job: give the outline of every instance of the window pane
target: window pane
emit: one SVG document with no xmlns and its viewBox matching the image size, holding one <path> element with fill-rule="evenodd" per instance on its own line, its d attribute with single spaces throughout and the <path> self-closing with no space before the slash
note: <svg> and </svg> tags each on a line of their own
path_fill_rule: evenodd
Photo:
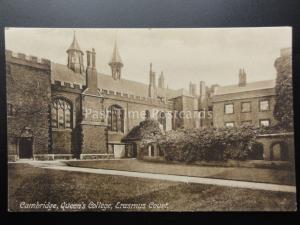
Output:
<svg viewBox="0 0 300 225">
<path fill-rule="evenodd" d="M 233 104 L 229 104 L 225 105 L 225 114 L 229 114 L 233 113 Z"/>
<path fill-rule="evenodd" d="M 58 111 L 58 123 L 59 127 L 58 125 L 59 128 L 64 128 L 64 112 L 62 108 L 59 108 Z"/>
<path fill-rule="evenodd" d="M 117 118 L 116 111 L 113 111 L 112 114 L 112 131 L 117 131 Z"/>
<path fill-rule="evenodd" d="M 234 123 L 232 122 L 228 122 L 224 124 L 226 125 L 224 126 L 229 127 L 234 127 Z"/>
<path fill-rule="evenodd" d="M 270 125 L 270 121 L 268 120 L 261 120 L 260 123 L 261 126 L 269 126 Z"/>
<path fill-rule="evenodd" d="M 260 110 L 262 111 L 269 110 L 269 101 L 267 100 L 263 101 L 260 101 Z"/>
<path fill-rule="evenodd" d="M 124 132 L 124 111 L 121 107 L 117 106 L 110 106 L 108 110 L 108 125 L 111 131 L 118 131 Z"/>
<path fill-rule="evenodd" d="M 65 124 L 66 128 L 71 128 L 71 113 L 69 109 L 66 109 L 65 114 Z"/>
<path fill-rule="evenodd" d="M 242 112 L 250 112 L 251 110 L 251 103 L 249 102 L 245 102 L 243 103 L 242 104 Z"/>
<path fill-rule="evenodd" d="M 52 118 L 51 122 L 51 126 L 53 127 L 57 127 L 57 109 L 52 106 L 51 111 L 51 120 Z"/>
</svg>

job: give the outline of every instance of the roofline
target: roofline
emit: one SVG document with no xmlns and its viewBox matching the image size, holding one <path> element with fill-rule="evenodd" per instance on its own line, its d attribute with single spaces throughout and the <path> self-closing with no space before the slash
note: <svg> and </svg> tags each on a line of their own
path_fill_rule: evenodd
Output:
<svg viewBox="0 0 300 225">
<path fill-rule="evenodd" d="M 214 94 L 214 98 L 216 96 L 221 96 L 233 94 L 243 93 L 252 92 L 263 90 L 275 89 L 275 87 L 270 87 L 272 88 L 266 88 L 256 89 L 244 91 L 233 92 L 229 93 L 221 94 Z"/>
</svg>

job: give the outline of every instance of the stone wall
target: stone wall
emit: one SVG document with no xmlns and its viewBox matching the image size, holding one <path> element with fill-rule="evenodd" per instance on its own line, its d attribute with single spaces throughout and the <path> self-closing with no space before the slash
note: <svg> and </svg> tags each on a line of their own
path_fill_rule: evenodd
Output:
<svg viewBox="0 0 300 225">
<path fill-rule="evenodd" d="M 81 117 L 82 110 L 81 109 L 81 90 L 67 87 L 63 87 L 56 84 L 52 84 L 52 99 L 61 97 L 68 100 L 71 104 L 73 113 L 72 114 L 72 122 L 73 126 L 72 129 L 58 129 L 52 128 L 51 137 L 52 153 L 57 154 L 71 154 L 75 156 L 79 155 L 80 150 L 81 146 L 80 123 L 82 118 Z"/>
<path fill-rule="evenodd" d="M 285 154 L 286 156 L 285 160 L 294 163 L 295 157 L 294 137 L 294 133 L 281 133 L 277 134 L 271 134 L 259 135 L 255 140 L 263 145 L 264 153 L 264 159 L 267 160 L 276 160 L 280 161 L 283 160 L 279 158 L 282 156 L 280 155 Z M 277 155 L 275 158 L 274 150 L 273 146 L 274 147 L 277 144 L 281 144 L 280 149 L 277 149 L 281 151 L 278 159 Z"/>
<path fill-rule="evenodd" d="M 81 150 L 80 154 L 107 154 L 107 135 L 105 121 L 103 117 L 98 113 L 103 111 L 103 99 L 99 96 L 92 96 L 82 94 L 82 119 L 80 127 L 81 127 L 81 136 L 79 137 L 81 140 Z"/>
<path fill-rule="evenodd" d="M 18 158 L 20 153 L 20 139 L 27 128 L 28 134 L 33 141 L 32 147 L 33 155 L 38 154 L 48 154 L 50 145 L 49 140 L 50 105 L 51 93 L 50 70 L 50 61 L 45 59 L 38 59 L 37 57 L 29 56 L 22 54 L 16 54 L 6 50 L 6 63 L 7 67 L 6 76 L 7 98 L 7 102 L 11 110 L 8 114 L 7 120 L 8 138 L 8 155 L 15 156 L 12 158 Z"/>
</svg>

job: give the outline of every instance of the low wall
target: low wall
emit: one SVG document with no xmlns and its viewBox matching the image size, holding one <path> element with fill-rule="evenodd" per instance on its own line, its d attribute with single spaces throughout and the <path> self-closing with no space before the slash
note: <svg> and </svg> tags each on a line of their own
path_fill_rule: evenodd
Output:
<svg viewBox="0 0 300 225">
<path fill-rule="evenodd" d="M 294 144 L 294 133 L 290 132 L 290 133 L 267 134 L 257 136 L 256 140 L 257 142 L 262 144 L 263 145 L 264 153 L 264 159 L 266 160 L 277 161 L 275 160 L 282 161 L 280 160 L 294 162 L 295 149 Z M 280 150 L 280 155 L 275 157 L 275 151 L 273 147 L 278 144 L 280 145 L 279 152 Z"/>
</svg>

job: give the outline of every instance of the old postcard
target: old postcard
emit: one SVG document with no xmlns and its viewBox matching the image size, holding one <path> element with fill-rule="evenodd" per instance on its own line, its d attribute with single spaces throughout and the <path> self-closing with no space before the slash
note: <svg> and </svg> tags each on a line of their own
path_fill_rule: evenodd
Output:
<svg viewBox="0 0 300 225">
<path fill-rule="evenodd" d="M 49 211 L 91 211 L 95 212 L 124 211 L 293 211 L 297 210 L 295 174 L 292 73 L 292 31 L 291 27 L 160 29 L 92 29 L 16 28 L 10 27 L 5 29 L 7 106 L 8 206 L 8 211 Z"/>
</svg>

